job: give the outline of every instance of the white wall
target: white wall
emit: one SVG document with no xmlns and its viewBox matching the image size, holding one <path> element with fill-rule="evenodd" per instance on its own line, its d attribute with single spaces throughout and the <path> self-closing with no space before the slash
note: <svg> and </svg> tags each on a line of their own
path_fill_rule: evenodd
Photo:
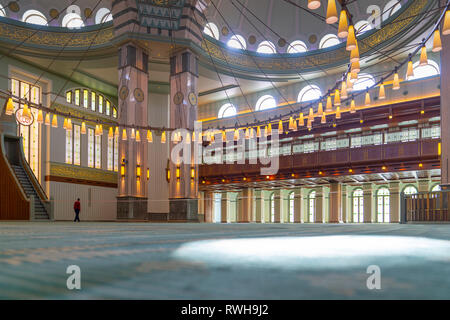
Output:
<svg viewBox="0 0 450 320">
<path fill-rule="evenodd" d="M 54 199 L 54 220 L 74 220 L 74 214 L 73 205 L 77 198 L 80 198 L 81 205 L 80 220 L 83 221 L 95 221 L 116 220 L 117 212 L 117 188 L 110 188 L 93 186 L 58 182 L 50 182 L 50 196 L 53 201 Z"/>
</svg>

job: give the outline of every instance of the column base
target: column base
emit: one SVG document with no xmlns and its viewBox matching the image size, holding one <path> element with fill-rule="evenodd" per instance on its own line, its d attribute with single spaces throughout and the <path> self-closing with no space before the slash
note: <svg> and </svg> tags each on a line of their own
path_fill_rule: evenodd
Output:
<svg viewBox="0 0 450 320">
<path fill-rule="evenodd" d="M 147 206 L 148 198 L 139 198 L 137 197 L 127 196 L 125 197 L 117 197 L 117 219 L 126 219 L 143 220 L 147 220 L 149 217 L 147 210 Z"/>
<path fill-rule="evenodd" d="M 198 205 L 198 199 L 170 199 L 169 202 L 169 208 L 170 206 L 168 220 L 185 220 L 199 222 Z"/>
</svg>

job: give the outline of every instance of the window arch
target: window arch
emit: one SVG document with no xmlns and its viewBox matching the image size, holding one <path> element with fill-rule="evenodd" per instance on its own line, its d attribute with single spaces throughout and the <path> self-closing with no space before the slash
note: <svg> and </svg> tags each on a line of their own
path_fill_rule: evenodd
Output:
<svg viewBox="0 0 450 320">
<path fill-rule="evenodd" d="M 260 111 L 275 108 L 277 105 L 276 101 L 274 97 L 270 95 L 265 95 L 260 98 L 257 101 L 255 110 L 258 111 Z"/>
<path fill-rule="evenodd" d="M 308 221 L 310 222 L 314 222 L 315 220 L 316 202 L 316 191 L 312 190 L 308 195 L 308 217 Z"/>
<path fill-rule="evenodd" d="M 388 188 L 384 187 L 381 187 L 377 192 L 377 221 L 380 222 L 390 222 L 390 192 Z"/>
<path fill-rule="evenodd" d="M 220 108 L 218 114 L 218 118 L 225 118 L 234 116 L 237 114 L 237 110 L 235 106 L 234 105 L 230 103 L 226 103 Z"/>
<path fill-rule="evenodd" d="M 424 78 L 433 76 L 441 74 L 440 73 L 440 69 L 438 65 L 435 61 L 428 59 L 428 64 L 423 66 L 420 66 L 420 61 L 417 62 L 413 64 L 413 69 L 414 73 L 413 77 L 408 78 L 408 80 L 412 80 Z"/>
<path fill-rule="evenodd" d="M 293 191 L 291 192 L 290 192 L 288 196 L 289 206 L 288 205 L 289 211 L 289 222 L 293 223 L 294 221 L 295 203 L 295 192 Z"/>
<path fill-rule="evenodd" d="M 431 192 L 437 192 L 441 191 L 441 188 L 439 184 L 438 184 L 434 186 L 433 186 L 431 190 Z"/>
<path fill-rule="evenodd" d="M 291 42 L 288 47 L 287 52 L 291 54 L 296 53 L 306 52 L 307 51 L 307 47 L 305 43 L 303 41 L 299 40 L 294 40 L 296 41 Z"/>
<path fill-rule="evenodd" d="M 97 12 L 95 18 L 95 23 L 98 24 L 102 24 L 104 23 L 112 20 L 112 15 L 110 10 L 106 8 L 100 8 Z"/>
<path fill-rule="evenodd" d="M 276 49 L 274 44 L 272 42 L 268 41 L 263 41 L 258 45 L 257 52 L 259 53 L 270 54 L 274 54 L 276 53 Z"/>
<path fill-rule="evenodd" d="M 362 20 L 360 21 L 359 21 L 354 25 L 355 31 L 357 35 L 362 34 L 372 29 L 372 28 L 371 24 L 367 21 L 366 20 Z"/>
<path fill-rule="evenodd" d="M 67 13 L 63 18 L 62 22 L 62 26 L 71 29 L 79 28 L 84 27 L 84 23 L 79 14 L 72 12 L 71 13 Z"/>
<path fill-rule="evenodd" d="M 354 190 L 352 194 L 353 212 L 353 222 L 356 223 L 360 223 L 364 222 L 364 206 L 363 189 L 359 188 Z"/>
<path fill-rule="evenodd" d="M 418 193 L 418 189 L 414 186 L 412 185 L 408 185 L 410 186 L 406 186 L 403 191 L 404 194 L 407 195 L 417 194 Z"/>
<path fill-rule="evenodd" d="M 319 45 L 319 49 L 327 48 L 330 47 L 335 46 L 340 44 L 340 41 L 338 37 L 334 34 L 327 34 L 321 39 Z"/>
<path fill-rule="evenodd" d="M 303 102 L 317 100 L 321 98 L 322 94 L 322 93 L 319 87 L 315 85 L 306 85 L 300 92 L 298 96 L 297 102 Z"/>
<path fill-rule="evenodd" d="M 386 5 L 383 10 L 382 18 L 383 20 L 384 21 L 388 19 L 394 14 L 399 10 L 400 10 L 401 6 L 400 2 L 397 0 L 390 0 Z"/>
<path fill-rule="evenodd" d="M 270 218 L 270 222 L 275 222 L 275 193 L 273 192 L 270 196 L 270 211 L 271 215 Z"/>
<path fill-rule="evenodd" d="M 28 23 L 39 25 L 47 25 L 47 19 L 44 14 L 39 11 L 35 10 L 27 10 L 23 15 L 22 17 L 22 21 Z"/>
<path fill-rule="evenodd" d="M 227 43 L 228 46 L 232 48 L 241 49 L 245 50 L 247 46 L 245 39 L 240 35 L 233 35 Z"/>
<path fill-rule="evenodd" d="M 0 16 L 5 17 L 6 15 L 6 13 L 3 6 L 0 4 Z"/>
<path fill-rule="evenodd" d="M 203 32 L 207 35 L 217 40 L 219 40 L 219 30 L 215 23 L 207 23 L 204 28 Z"/>
<path fill-rule="evenodd" d="M 363 73 L 362 73 L 358 75 L 358 78 L 353 85 L 353 91 L 360 91 L 365 90 L 372 87 L 376 84 L 376 82 L 373 76 L 369 74 Z"/>
</svg>

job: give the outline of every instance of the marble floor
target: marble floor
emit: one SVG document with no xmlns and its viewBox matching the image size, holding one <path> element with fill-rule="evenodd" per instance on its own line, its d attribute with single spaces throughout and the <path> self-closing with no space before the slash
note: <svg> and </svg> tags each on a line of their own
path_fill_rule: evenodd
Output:
<svg viewBox="0 0 450 320">
<path fill-rule="evenodd" d="M 365 224 L 343 225 L 287 224 L 174 224 L 120 223 L 13 222 L 0 222 L 0 299 L 388 299 L 450 299 L 450 225 L 387 225 Z M 66 267 L 77 264 L 81 271 L 81 290 L 68 290 Z M 370 289 L 376 282 L 374 277 L 379 275 L 381 289 Z"/>
</svg>

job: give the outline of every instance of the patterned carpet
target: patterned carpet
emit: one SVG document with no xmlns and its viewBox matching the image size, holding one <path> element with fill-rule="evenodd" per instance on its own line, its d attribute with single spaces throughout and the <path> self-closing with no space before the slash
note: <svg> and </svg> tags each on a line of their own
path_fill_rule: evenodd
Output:
<svg viewBox="0 0 450 320">
<path fill-rule="evenodd" d="M 0 299 L 450 299 L 450 225 L 347 225 L 231 224 L 225 225 L 189 224 L 102 223 L 1 222 L 0 227 Z M 68 290 L 66 268 L 75 264 L 81 268 L 81 290 Z M 369 264 L 379 266 L 381 271 L 381 290 L 368 290 L 366 283 L 370 274 L 366 272 Z"/>
</svg>

